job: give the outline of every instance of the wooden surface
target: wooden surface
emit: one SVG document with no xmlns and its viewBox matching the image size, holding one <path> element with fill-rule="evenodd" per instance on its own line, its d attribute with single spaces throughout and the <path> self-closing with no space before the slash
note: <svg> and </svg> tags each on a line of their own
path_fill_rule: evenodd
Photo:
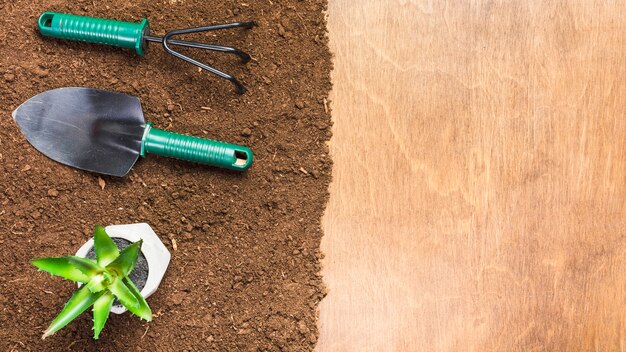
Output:
<svg viewBox="0 0 626 352">
<path fill-rule="evenodd" d="M 331 198 L 324 220 L 324 277 L 330 293 L 320 306 L 320 351 L 625 351 L 626 347 L 626 1 L 490 1 L 330 0 L 329 23 L 332 50 L 336 56 L 332 100 L 334 133 L 330 148 L 335 162 Z"/>
</svg>

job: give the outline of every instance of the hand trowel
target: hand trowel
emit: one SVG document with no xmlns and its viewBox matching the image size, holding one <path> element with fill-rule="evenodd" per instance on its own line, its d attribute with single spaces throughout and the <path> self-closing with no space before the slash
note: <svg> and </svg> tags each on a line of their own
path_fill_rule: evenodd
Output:
<svg viewBox="0 0 626 352">
<path fill-rule="evenodd" d="M 120 93 L 88 88 L 67 87 L 50 90 L 36 95 L 17 108 L 13 113 L 13 117 L 27 140 L 38 150 L 51 159 L 64 164 L 88 171 L 115 176 L 123 176 L 127 174 L 140 156 L 144 157 L 148 154 L 155 154 L 243 172 L 251 166 L 254 156 L 249 148 L 227 143 L 169 132 L 152 127 L 152 123 L 145 121 L 140 101 L 136 97 Z"/>
</svg>

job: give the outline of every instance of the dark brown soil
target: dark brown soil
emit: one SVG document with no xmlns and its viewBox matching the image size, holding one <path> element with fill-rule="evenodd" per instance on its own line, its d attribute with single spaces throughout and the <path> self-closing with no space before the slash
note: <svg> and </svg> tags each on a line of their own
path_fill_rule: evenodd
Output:
<svg viewBox="0 0 626 352">
<path fill-rule="evenodd" d="M 0 102 L 0 351 L 100 350 L 105 351 L 311 350 L 317 340 L 316 307 L 324 293 L 320 274 L 320 221 L 326 202 L 331 166 L 326 143 L 330 136 L 330 117 L 326 106 L 331 65 L 324 19 L 326 0 L 307 1 L 287 0 L 210 1 L 198 0 L 75 1 L 45 0 L 33 2 L 0 0 Z M 11 111 L 36 93 L 63 86 L 83 86 L 119 91 L 140 97 L 147 119 L 170 130 L 247 145 L 255 151 L 256 161 L 248 173 L 240 174 L 154 156 L 139 161 L 126 178 L 103 177 L 104 191 L 98 176 L 49 161 L 26 142 L 11 117 Z M 88 239 L 95 224 L 150 223 L 172 252 L 172 262 L 160 289 L 148 300 L 156 318 L 149 324 L 129 315 L 111 316 L 99 341 L 92 340 L 91 317 L 88 313 L 43 342 L 39 337 L 76 288 L 73 283 L 38 272 L 29 262 L 34 257 L 72 254 Z M 239 77 L 250 90 L 245 96 L 236 96 L 230 84 L 166 54 L 155 44 L 143 59 L 131 51 L 82 43 L 73 43 L 41 38 L 34 28 L 39 13 L 49 10 L 135 21 L 148 17 L 154 34 L 175 28 L 252 19 L 258 21 L 258 28 L 205 35 L 206 41 L 234 45 L 252 54 L 255 60 L 245 66 L 228 56 L 203 52 L 193 55 Z"/>
</svg>

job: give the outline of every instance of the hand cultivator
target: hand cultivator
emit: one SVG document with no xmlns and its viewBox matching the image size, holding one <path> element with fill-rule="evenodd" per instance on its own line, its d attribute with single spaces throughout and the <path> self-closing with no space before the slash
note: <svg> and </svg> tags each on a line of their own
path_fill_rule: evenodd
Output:
<svg viewBox="0 0 626 352">
<path fill-rule="evenodd" d="M 212 73 L 231 82 L 239 94 L 243 94 L 247 90 L 236 78 L 230 75 L 172 49 L 172 47 L 179 46 L 221 52 L 238 56 L 245 63 L 251 60 L 250 55 L 238 49 L 225 46 L 173 39 L 176 36 L 186 34 L 237 28 L 249 29 L 257 25 L 252 21 L 230 23 L 173 30 L 168 32 L 163 37 L 150 35 L 150 27 L 147 19 L 143 19 L 140 23 L 127 22 L 51 12 L 45 12 L 39 17 L 38 28 L 42 35 L 55 38 L 81 41 L 134 49 L 138 55 L 144 55 L 149 42 L 161 43 L 167 53 Z"/>
</svg>

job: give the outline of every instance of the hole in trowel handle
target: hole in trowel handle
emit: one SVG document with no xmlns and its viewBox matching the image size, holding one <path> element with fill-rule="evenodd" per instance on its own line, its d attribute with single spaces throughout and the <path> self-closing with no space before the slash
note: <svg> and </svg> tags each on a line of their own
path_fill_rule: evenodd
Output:
<svg viewBox="0 0 626 352">
<path fill-rule="evenodd" d="M 234 165 L 239 166 L 245 166 L 248 162 L 248 154 L 245 152 L 237 150 L 235 153 L 236 161 Z"/>
<path fill-rule="evenodd" d="M 39 21 L 39 25 L 42 27 L 51 27 L 52 23 L 52 20 L 54 16 L 54 14 L 49 13 L 45 13 L 40 17 Z"/>
</svg>

